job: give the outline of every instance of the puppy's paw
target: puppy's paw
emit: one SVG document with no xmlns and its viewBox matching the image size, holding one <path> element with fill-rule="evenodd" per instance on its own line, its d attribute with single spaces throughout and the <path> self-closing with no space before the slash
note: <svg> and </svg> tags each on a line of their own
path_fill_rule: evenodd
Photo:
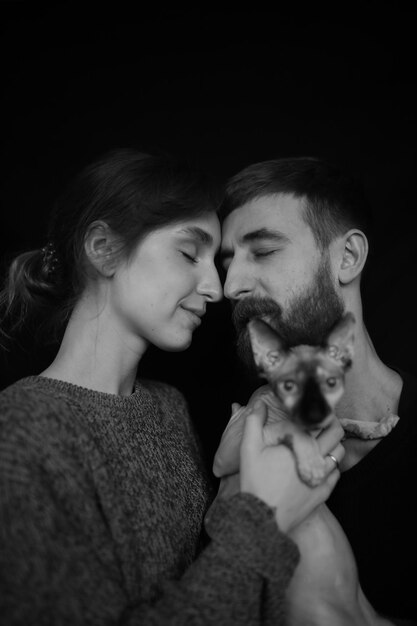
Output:
<svg viewBox="0 0 417 626">
<path fill-rule="evenodd" d="M 299 459 L 297 466 L 299 475 L 302 481 L 306 484 L 310 486 L 314 487 L 320 484 L 324 479 L 326 475 L 326 465 L 325 460 L 320 456 L 316 456 L 318 457 L 311 458 L 307 461 L 300 461 Z"/>
</svg>

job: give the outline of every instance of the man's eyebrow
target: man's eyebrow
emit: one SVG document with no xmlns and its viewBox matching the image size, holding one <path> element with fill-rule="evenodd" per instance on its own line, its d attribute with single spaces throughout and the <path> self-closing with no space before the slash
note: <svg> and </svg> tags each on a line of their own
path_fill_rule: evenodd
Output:
<svg viewBox="0 0 417 626">
<path fill-rule="evenodd" d="M 188 226 L 181 229 L 178 233 L 197 239 L 201 243 L 205 245 L 211 245 L 213 242 L 213 237 L 208 232 L 201 228 L 196 226 Z"/>
<path fill-rule="evenodd" d="M 279 243 L 284 243 L 290 241 L 288 237 L 280 231 L 270 229 L 266 228 L 259 228 L 261 229 L 254 230 L 247 233 L 241 237 L 239 243 L 248 243 L 260 240 L 267 240 Z"/>
</svg>

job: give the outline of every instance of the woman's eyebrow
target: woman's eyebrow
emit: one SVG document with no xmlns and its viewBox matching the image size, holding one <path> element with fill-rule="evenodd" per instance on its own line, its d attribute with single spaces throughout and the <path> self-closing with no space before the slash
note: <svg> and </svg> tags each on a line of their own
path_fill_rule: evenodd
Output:
<svg viewBox="0 0 417 626">
<path fill-rule="evenodd" d="M 208 232 L 201 228 L 196 226 L 190 226 L 181 229 L 178 233 L 197 239 L 201 243 L 205 245 L 209 245 L 213 243 L 213 238 Z"/>
</svg>

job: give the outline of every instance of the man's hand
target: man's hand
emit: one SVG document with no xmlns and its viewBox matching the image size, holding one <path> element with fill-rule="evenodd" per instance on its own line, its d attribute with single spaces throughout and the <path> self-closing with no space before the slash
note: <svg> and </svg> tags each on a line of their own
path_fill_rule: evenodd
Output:
<svg viewBox="0 0 417 626">
<path fill-rule="evenodd" d="M 265 424 L 268 410 L 262 400 L 258 400 L 253 410 L 247 413 L 244 426 L 240 450 L 240 490 L 254 495 L 276 510 L 276 519 L 281 530 L 287 532 L 294 528 L 322 503 L 326 500 L 333 489 L 340 475 L 338 470 L 333 462 L 329 463 L 327 475 L 321 484 L 313 488 L 307 485 L 300 480 L 292 452 L 284 445 L 271 444 L 265 432 Z M 329 447 L 339 455 L 343 455 L 343 447 L 338 448 L 334 433 L 327 433 L 324 445 L 326 451 Z"/>
</svg>

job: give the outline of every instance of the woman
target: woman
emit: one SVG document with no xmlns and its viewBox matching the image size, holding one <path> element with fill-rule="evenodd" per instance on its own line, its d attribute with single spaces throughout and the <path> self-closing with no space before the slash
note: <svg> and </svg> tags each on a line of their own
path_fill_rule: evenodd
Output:
<svg viewBox="0 0 417 626">
<path fill-rule="evenodd" d="M 47 247 L 18 256 L 12 264 L 3 294 L 2 336 L 12 337 L 26 322 L 52 335 L 64 330 L 55 359 L 41 374 L 20 380 L 0 393 L 2 554 L 0 608 L 3 624 L 258 624 L 262 618 L 261 601 L 267 582 L 274 587 L 274 619 L 282 615 L 282 596 L 298 561 L 298 549 L 286 534 L 328 496 L 340 475 L 334 470 L 320 487 L 312 490 L 299 482 L 290 453 L 282 446 L 267 446 L 263 437 L 264 410 L 257 407 L 247 420 L 242 443 L 240 492 L 220 505 L 205 523 L 209 541 L 203 541 L 202 522 L 210 501 L 210 491 L 183 396 L 170 386 L 136 376 L 141 359 L 150 343 L 169 352 L 187 349 L 208 305 L 221 299 L 221 287 L 214 262 L 221 236 L 214 203 L 202 178 L 194 170 L 165 157 L 158 157 L 121 149 L 108 154 L 81 172 L 56 205 L 50 223 Z M 339 431 L 324 436 L 320 443 L 323 455 L 332 451 L 340 456 Z"/>
</svg>

